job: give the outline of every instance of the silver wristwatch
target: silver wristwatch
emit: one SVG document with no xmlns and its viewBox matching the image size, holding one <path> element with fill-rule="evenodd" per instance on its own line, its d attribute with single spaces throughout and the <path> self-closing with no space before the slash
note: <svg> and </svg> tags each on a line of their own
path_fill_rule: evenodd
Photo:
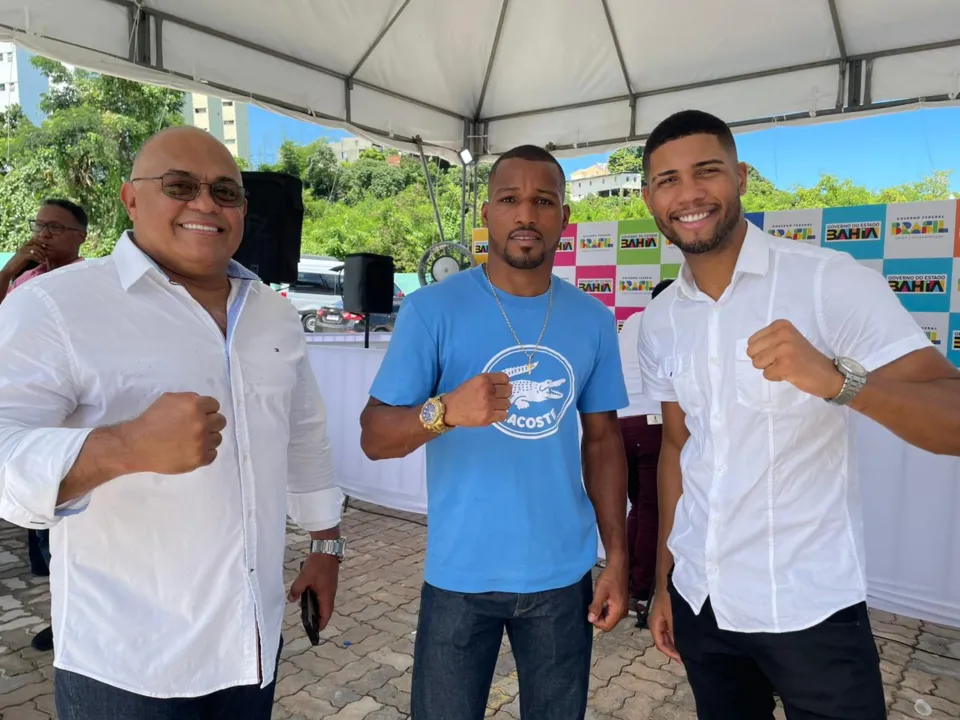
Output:
<svg viewBox="0 0 960 720">
<path fill-rule="evenodd" d="M 336 556 L 341 563 L 344 557 L 345 541 L 342 537 L 334 540 L 320 540 L 312 539 L 310 545 L 310 553 L 330 555 Z"/>
<path fill-rule="evenodd" d="M 860 392 L 866 383 L 868 374 L 865 368 L 858 362 L 846 357 L 840 357 L 834 360 L 835 366 L 845 378 L 842 389 L 836 397 L 825 399 L 828 403 L 840 406 L 844 406 L 850 403 Z"/>
</svg>

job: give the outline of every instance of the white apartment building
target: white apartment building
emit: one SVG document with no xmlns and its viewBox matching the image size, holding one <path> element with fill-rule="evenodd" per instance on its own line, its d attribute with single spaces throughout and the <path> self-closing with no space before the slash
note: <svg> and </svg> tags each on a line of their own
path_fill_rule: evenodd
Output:
<svg viewBox="0 0 960 720">
<path fill-rule="evenodd" d="M 36 125 L 41 124 L 45 116 L 39 108 L 43 93 L 47 92 L 49 85 L 48 79 L 30 62 L 33 54 L 16 46 L 14 43 L 0 42 L 0 111 L 4 111 L 14 105 L 19 105 L 28 119 Z"/>
<path fill-rule="evenodd" d="M 251 161 L 250 148 L 250 131 L 247 104 L 194 93 L 186 93 L 184 101 L 184 116 L 187 123 L 207 131 L 223 142 L 235 157 L 243 159 L 249 167 Z"/>
<path fill-rule="evenodd" d="M 352 162 L 356 161 L 364 150 L 371 148 L 381 150 L 383 147 L 363 138 L 354 136 L 349 136 L 337 141 L 330 141 L 329 145 L 338 160 L 342 162 Z"/>
</svg>

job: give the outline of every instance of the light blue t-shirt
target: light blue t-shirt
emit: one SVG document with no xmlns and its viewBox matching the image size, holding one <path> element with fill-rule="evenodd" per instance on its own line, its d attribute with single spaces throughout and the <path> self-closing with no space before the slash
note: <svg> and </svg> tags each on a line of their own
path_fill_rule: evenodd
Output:
<svg viewBox="0 0 960 720">
<path fill-rule="evenodd" d="M 613 412 L 628 405 L 613 312 L 568 282 L 553 276 L 554 296 L 551 316 L 531 374 L 527 373 L 528 356 L 519 348 L 496 302 L 482 268 L 477 267 L 424 288 L 404 300 L 389 347 L 369 394 L 391 406 L 419 407 L 431 396 L 449 392 L 481 372 L 505 372 L 512 377 L 512 402 L 506 422 L 482 428 L 455 428 L 427 444 L 428 529 L 425 580 L 437 588 L 455 592 L 495 592 L 530 593 L 565 587 L 579 581 L 597 560 L 596 516 L 582 484 L 578 413 Z M 542 330 L 548 307 L 548 294 L 528 299 L 496 291 L 521 342 L 532 351 Z"/>
</svg>

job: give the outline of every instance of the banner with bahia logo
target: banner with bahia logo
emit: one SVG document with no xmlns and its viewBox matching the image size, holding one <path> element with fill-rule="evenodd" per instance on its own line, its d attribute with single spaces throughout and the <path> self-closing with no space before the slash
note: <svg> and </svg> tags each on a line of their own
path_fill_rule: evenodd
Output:
<svg viewBox="0 0 960 720">
<path fill-rule="evenodd" d="M 924 330 L 934 346 L 960 368 L 960 207 L 955 199 L 933 202 L 744 213 L 747 220 L 771 236 L 846 252 L 863 265 L 883 275 L 891 289 Z M 684 255 L 661 232 L 651 217 L 614 222 L 572 223 L 563 233 L 557 251 L 554 274 L 601 301 L 615 316 L 619 325 L 649 304 L 653 287 L 662 280 L 680 276 Z M 473 249 L 478 261 L 487 257 L 486 229 L 475 231 Z"/>
</svg>

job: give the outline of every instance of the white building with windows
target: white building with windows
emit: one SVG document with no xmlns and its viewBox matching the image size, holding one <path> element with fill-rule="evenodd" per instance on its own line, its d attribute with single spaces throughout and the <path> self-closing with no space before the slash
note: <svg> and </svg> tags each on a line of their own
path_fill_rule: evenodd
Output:
<svg viewBox="0 0 960 720">
<path fill-rule="evenodd" d="M 598 195 L 602 197 L 613 195 L 622 195 L 639 194 L 642 190 L 642 174 L 637 172 L 615 174 L 593 175 L 585 177 L 578 177 L 572 176 L 569 184 L 571 200 L 578 201 L 590 195 Z"/>
<path fill-rule="evenodd" d="M 28 119 L 36 125 L 42 124 L 45 116 L 40 107 L 42 96 L 49 88 L 48 78 L 32 65 L 31 60 L 33 54 L 10 43 L 0 43 L 0 111 L 5 111 L 13 105 L 19 105 Z"/>
<path fill-rule="evenodd" d="M 247 104 L 194 93 L 186 93 L 184 101 L 184 116 L 187 123 L 207 131 L 223 142 L 234 156 L 243 159 L 249 167 L 251 161 L 250 148 L 250 134 Z"/>
<path fill-rule="evenodd" d="M 348 136 L 336 141 L 330 141 L 329 145 L 340 162 L 355 162 L 360 156 L 363 151 L 367 149 L 373 149 L 382 150 L 383 147 L 363 138 L 354 136 Z"/>
</svg>

